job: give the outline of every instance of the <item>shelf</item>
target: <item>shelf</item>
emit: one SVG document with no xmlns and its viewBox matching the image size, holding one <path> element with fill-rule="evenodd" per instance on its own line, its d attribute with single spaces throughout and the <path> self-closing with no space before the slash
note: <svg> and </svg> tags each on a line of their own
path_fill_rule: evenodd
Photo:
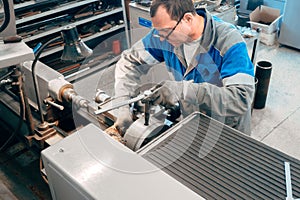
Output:
<svg viewBox="0 0 300 200">
<path fill-rule="evenodd" d="M 15 10 L 29 6 L 35 5 L 36 3 L 36 1 L 35 1 L 31 0 L 33 1 L 29 1 L 22 3 L 18 4 L 14 4 L 14 10 Z"/>
<path fill-rule="evenodd" d="M 83 69 L 80 70 L 76 72 L 69 75 L 66 75 L 64 76 L 66 81 L 72 82 L 77 81 L 84 77 L 88 76 L 92 74 L 94 74 L 98 71 L 103 69 L 109 66 L 113 63 L 116 63 L 120 58 L 120 56 L 117 56 L 101 61 L 101 63 L 97 63 L 97 66 L 92 67 L 86 66 L 84 63 Z"/>
<path fill-rule="evenodd" d="M 48 0 L 36 1 L 32 0 L 14 5 L 15 12 L 16 16 L 17 34 L 23 38 L 23 42 L 33 49 L 36 46 L 40 43 L 44 43 L 52 38 L 59 37 L 63 29 L 67 26 L 76 26 L 79 34 L 82 35 L 82 39 L 90 48 L 94 49 L 104 41 L 110 38 L 124 39 L 124 36 L 117 35 L 123 31 L 125 31 L 126 43 L 122 43 L 122 49 L 128 48 L 129 40 L 124 0 L 100 0 Z M 69 64 L 62 62 L 56 54 L 62 52 L 63 48 L 63 40 L 49 45 L 41 55 L 41 62 L 58 71 L 65 68 Z M 112 51 L 110 46 L 109 48 L 101 49 L 101 56 L 105 58 L 107 53 Z M 103 31 L 99 31 L 107 24 L 111 24 L 112 27 Z M 79 61 L 76 65 L 82 65 Z M 108 63 L 113 61 L 108 59 Z M 74 73 L 71 69 L 70 74 Z"/>
<path fill-rule="evenodd" d="M 117 25 L 105 31 L 96 33 L 88 37 L 81 39 L 85 42 L 87 42 L 88 41 L 102 36 L 113 32 L 123 28 L 126 26 L 123 24 L 121 25 Z M 59 46 L 59 47 L 54 48 L 47 51 L 43 53 L 42 52 L 41 58 L 44 57 L 45 57 L 58 52 L 63 50 L 63 46 Z"/>
<path fill-rule="evenodd" d="M 61 12 L 84 5 L 85 5 L 99 1 L 97 0 L 86 0 L 84 1 L 80 1 L 76 3 L 72 2 L 69 2 L 58 7 L 58 8 L 47 11 L 37 14 L 36 14 L 32 16 L 26 17 L 22 19 L 17 19 L 16 21 L 16 25 L 23 24 L 21 23 L 29 22 L 38 18 L 46 17 L 47 16 Z"/>
<path fill-rule="evenodd" d="M 77 26 L 88 23 L 89 22 L 95 21 L 95 20 L 103 18 L 117 13 L 122 12 L 122 8 L 116 8 L 116 9 L 94 16 L 81 20 L 76 22 L 70 23 L 68 23 L 68 25 L 72 25 Z M 25 42 L 33 41 L 40 38 L 48 36 L 55 33 L 59 33 L 64 27 L 64 26 L 56 28 L 55 28 L 48 31 L 44 32 L 40 34 L 36 34 L 32 36 L 25 38 L 24 39 Z"/>
</svg>

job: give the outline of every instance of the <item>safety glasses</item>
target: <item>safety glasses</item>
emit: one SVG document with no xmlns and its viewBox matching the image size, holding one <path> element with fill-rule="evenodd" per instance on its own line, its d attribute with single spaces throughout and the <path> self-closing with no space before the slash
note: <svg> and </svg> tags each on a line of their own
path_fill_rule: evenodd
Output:
<svg viewBox="0 0 300 200">
<path fill-rule="evenodd" d="M 177 22 L 176 24 L 166 36 L 163 35 L 158 33 L 156 34 L 153 33 L 152 36 L 156 38 L 163 38 L 163 40 L 168 40 L 168 39 L 170 36 L 174 31 L 177 27 L 183 18 L 186 13 L 184 13 Z"/>
</svg>

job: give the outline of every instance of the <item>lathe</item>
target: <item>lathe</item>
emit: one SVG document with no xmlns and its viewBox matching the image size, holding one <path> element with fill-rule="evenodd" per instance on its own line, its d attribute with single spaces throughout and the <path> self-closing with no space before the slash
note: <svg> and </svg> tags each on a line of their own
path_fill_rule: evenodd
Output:
<svg viewBox="0 0 300 200">
<path fill-rule="evenodd" d="M 31 49 L 21 41 L 10 41 L 6 39 L 16 35 L 10 23 L 10 30 L 3 31 L 0 36 L 4 42 L 0 44 L 1 120 L 10 125 L 29 148 L 39 148 L 43 164 L 41 171 L 50 188 L 53 199 L 153 199 L 279 199 L 300 197 L 300 161 L 261 143 L 199 112 L 195 112 L 184 118 L 181 115 L 179 106 L 168 108 L 151 105 L 150 94 L 160 88 L 152 82 L 159 81 L 153 79 L 156 68 L 151 71 L 149 77 L 141 77 L 143 83 L 131 100 L 122 101 L 122 97 L 115 97 L 113 89 L 114 64 L 105 68 L 87 67 L 93 60 L 93 56 L 81 65 L 81 74 L 72 75 L 72 82 L 55 70 L 38 61 L 35 74 L 37 79 L 39 92 L 38 99 L 35 90 L 32 62 L 34 55 Z M 123 137 L 124 143 L 118 142 L 103 131 L 110 127 L 118 116 L 117 107 L 130 106 L 135 120 Z"/>
</svg>

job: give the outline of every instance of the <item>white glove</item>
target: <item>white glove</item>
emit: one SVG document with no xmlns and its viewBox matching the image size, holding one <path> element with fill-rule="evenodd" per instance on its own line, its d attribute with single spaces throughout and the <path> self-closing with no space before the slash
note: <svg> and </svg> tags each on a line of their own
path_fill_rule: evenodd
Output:
<svg viewBox="0 0 300 200">
<path fill-rule="evenodd" d="M 125 136 L 124 135 L 126 131 L 133 122 L 132 116 L 132 112 L 131 114 L 129 106 L 123 106 L 118 109 L 117 119 L 114 125 L 117 129 L 119 132 L 121 136 Z"/>
</svg>

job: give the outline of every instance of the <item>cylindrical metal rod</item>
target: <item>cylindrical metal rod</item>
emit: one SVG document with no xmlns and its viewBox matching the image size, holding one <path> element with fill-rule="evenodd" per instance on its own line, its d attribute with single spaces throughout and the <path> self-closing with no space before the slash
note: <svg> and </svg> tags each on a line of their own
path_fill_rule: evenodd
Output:
<svg viewBox="0 0 300 200">
<path fill-rule="evenodd" d="M 147 126 L 149 125 L 150 115 L 150 102 L 149 101 L 145 101 L 144 104 L 145 104 L 144 115 L 145 120 L 144 125 Z"/>
<path fill-rule="evenodd" d="M 257 54 L 259 49 L 260 39 L 261 28 L 257 28 L 256 30 L 257 34 L 255 41 L 254 39 L 253 49 L 252 47 L 252 52 L 251 61 L 253 64 L 254 65 L 256 64 L 256 60 Z"/>
</svg>

